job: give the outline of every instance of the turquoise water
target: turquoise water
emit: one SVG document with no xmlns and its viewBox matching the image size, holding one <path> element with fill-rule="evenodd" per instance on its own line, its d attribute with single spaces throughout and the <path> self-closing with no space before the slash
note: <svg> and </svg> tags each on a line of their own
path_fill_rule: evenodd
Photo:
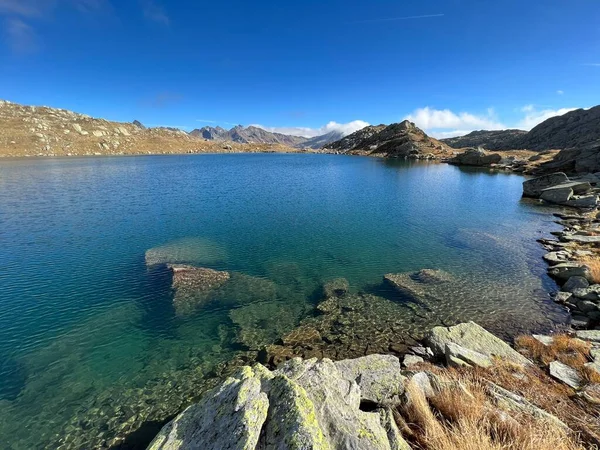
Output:
<svg viewBox="0 0 600 450">
<path fill-rule="evenodd" d="M 434 324 L 473 320 L 506 331 L 544 328 L 566 319 L 547 298 L 554 285 L 545 275 L 541 249 L 534 240 L 555 228 L 550 215 L 539 207 L 520 201 L 522 177 L 431 163 L 411 163 L 347 156 L 247 154 L 24 160 L 0 160 L 0 439 L 0 448 L 106 448 L 121 441 L 113 439 L 139 429 L 142 424 L 163 420 L 196 397 L 206 380 L 218 373 L 219 364 L 276 339 L 314 311 L 315 294 L 325 279 L 347 277 L 354 291 L 377 290 L 385 273 L 415 271 L 424 268 L 444 269 L 463 281 L 425 314 L 406 307 L 406 330 L 416 335 Z M 170 274 L 164 266 L 146 266 L 146 251 L 165 245 L 190 251 L 186 263 L 240 274 L 220 301 L 181 315 L 174 308 Z"/>
</svg>

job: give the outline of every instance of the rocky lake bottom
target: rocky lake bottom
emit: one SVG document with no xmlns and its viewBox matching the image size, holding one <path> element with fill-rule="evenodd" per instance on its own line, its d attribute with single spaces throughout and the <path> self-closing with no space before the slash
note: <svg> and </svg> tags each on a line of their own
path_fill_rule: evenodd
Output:
<svg viewBox="0 0 600 450">
<path fill-rule="evenodd" d="M 547 276 L 542 249 L 535 240 L 559 228 L 545 208 L 520 199 L 523 177 L 432 163 L 409 163 L 370 158 L 327 155 L 262 155 L 258 154 L 54 159 L 0 161 L 0 442 L 8 449 L 53 448 L 75 449 L 108 448 L 124 443 L 132 448 L 148 442 L 164 422 L 200 396 L 222 374 L 257 359 L 273 364 L 291 354 L 342 359 L 373 353 L 399 352 L 433 326 L 473 320 L 504 338 L 531 331 L 546 331 L 567 321 L 567 314 L 548 297 L 557 287 Z M 188 292 L 176 284 L 167 263 L 212 269 L 211 289 Z M 334 303 L 325 301 L 324 288 L 344 291 Z"/>
</svg>

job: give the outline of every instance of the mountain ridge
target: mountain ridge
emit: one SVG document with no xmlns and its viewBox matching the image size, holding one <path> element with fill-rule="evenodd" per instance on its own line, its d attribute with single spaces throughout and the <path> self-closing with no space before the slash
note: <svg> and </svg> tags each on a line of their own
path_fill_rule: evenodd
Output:
<svg viewBox="0 0 600 450">
<path fill-rule="evenodd" d="M 443 139 L 440 141 L 454 148 L 476 147 L 480 146 L 488 150 L 531 150 L 538 151 L 564 149 L 581 146 L 586 146 L 600 140 L 600 105 L 587 109 L 577 109 L 560 116 L 551 117 L 539 124 L 528 132 L 523 130 L 476 131 L 460 137 Z"/>
</svg>

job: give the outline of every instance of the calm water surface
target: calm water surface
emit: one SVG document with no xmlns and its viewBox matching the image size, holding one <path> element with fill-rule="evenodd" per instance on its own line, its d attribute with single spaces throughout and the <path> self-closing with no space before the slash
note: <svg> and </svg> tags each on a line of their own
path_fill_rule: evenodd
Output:
<svg viewBox="0 0 600 450">
<path fill-rule="evenodd" d="M 555 228 L 547 211 L 520 201 L 522 178 L 516 175 L 496 174 L 439 164 L 392 162 L 378 159 L 325 155 L 258 155 L 252 154 L 25 160 L 0 160 L 0 447 L 11 449 L 52 448 L 90 448 L 109 443 L 117 430 L 133 430 L 144 420 L 161 412 L 165 402 L 187 402 L 181 385 L 198 383 L 248 344 L 239 334 L 250 326 L 266 344 L 314 310 L 314 294 L 325 279 L 346 277 L 355 292 L 381 285 L 382 274 L 431 268 L 444 269 L 463 282 L 432 307 L 433 315 L 406 308 L 406 328 L 417 334 L 436 323 L 474 320 L 492 327 L 508 323 L 516 329 L 542 328 L 566 318 L 547 300 L 554 283 L 547 279 L 536 238 Z M 162 266 L 148 268 L 145 259 L 147 250 L 165 245 L 187 254 L 186 263 L 249 275 L 228 300 L 180 315 L 174 307 L 169 272 Z M 273 325 L 272 310 L 288 314 Z"/>
</svg>

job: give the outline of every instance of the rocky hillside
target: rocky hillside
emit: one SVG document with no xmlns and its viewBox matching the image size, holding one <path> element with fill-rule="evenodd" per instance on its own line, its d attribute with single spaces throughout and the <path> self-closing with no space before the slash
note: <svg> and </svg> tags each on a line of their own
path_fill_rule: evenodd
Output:
<svg viewBox="0 0 600 450">
<path fill-rule="evenodd" d="M 528 132 L 520 130 L 485 131 L 477 131 L 461 137 L 445 139 L 441 141 L 454 148 L 474 147 L 481 146 L 489 150 L 512 150 L 523 149 L 539 151 L 554 149 L 564 149 L 585 146 L 600 141 L 600 105 L 586 110 L 582 109 L 572 111 L 561 116 L 553 117 L 543 122 Z"/>
<path fill-rule="evenodd" d="M 215 141 L 211 142 L 181 130 L 172 128 L 146 128 L 140 122 L 130 123 L 123 123 L 94 118 L 62 109 L 32 106 L 24 106 L 14 103 L 0 100 L 0 156 L 71 156 L 96 155 L 153 154 L 220 152 L 226 151 L 245 152 L 257 152 L 270 151 L 287 152 L 295 150 L 280 143 L 260 144 L 225 144 Z"/>
<path fill-rule="evenodd" d="M 502 150 L 513 149 L 513 143 L 528 133 L 523 130 L 512 129 L 506 130 L 488 131 L 484 130 L 480 131 L 474 131 L 464 136 L 442 139 L 440 140 L 452 148 L 458 149 L 470 147 L 482 147 L 488 150 Z"/>
<path fill-rule="evenodd" d="M 356 154 L 365 154 L 377 156 L 398 157 L 434 158 L 444 156 L 448 156 L 451 152 L 449 147 L 437 140 L 429 137 L 413 123 L 406 120 L 389 126 L 381 125 L 367 127 L 326 146 L 328 150 L 339 153 Z"/>
</svg>

